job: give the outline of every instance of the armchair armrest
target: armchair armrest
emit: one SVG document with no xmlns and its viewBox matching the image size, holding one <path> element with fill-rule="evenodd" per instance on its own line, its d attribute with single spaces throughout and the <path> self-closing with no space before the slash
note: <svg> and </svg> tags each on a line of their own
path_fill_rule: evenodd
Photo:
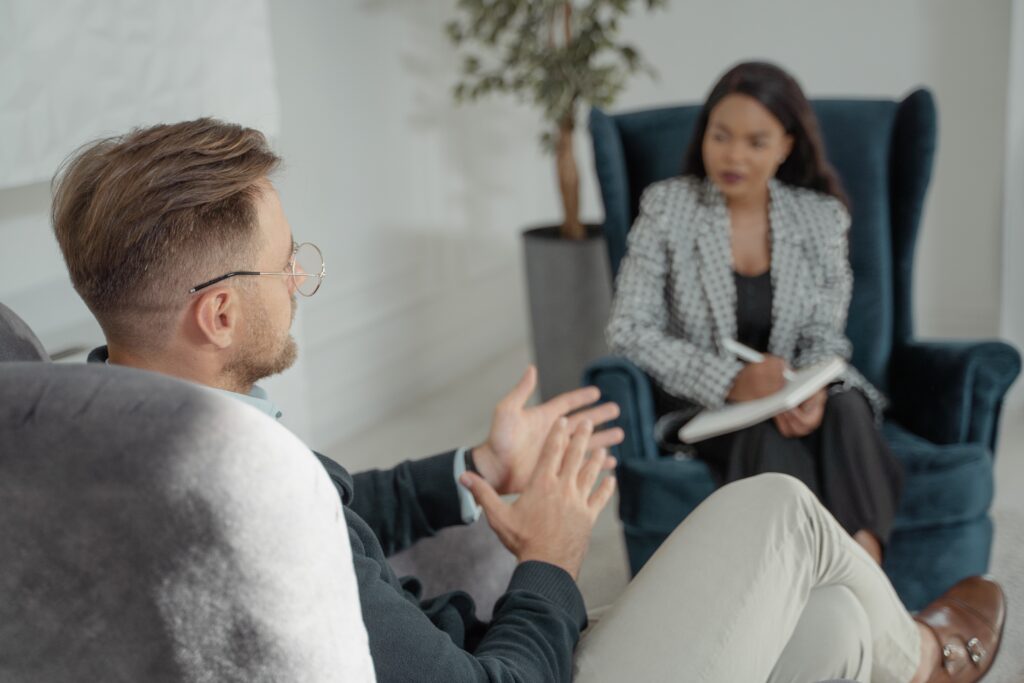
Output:
<svg viewBox="0 0 1024 683">
<path fill-rule="evenodd" d="M 625 437 L 623 443 L 613 449 L 613 453 L 621 462 L 629 458 L 658 458 L 658 452 L 653 433 L 655 417 L 651 384 L 645 373 L 626 358 L 615 356 L 604 356 L 588 364 L 583 373 L 583 384 L 596 386 L 600 389 L 603 399 L 616 402 L 622 411 L 614 424 L 624 429 Z"/>
<path fill-rule="evenodd" d="M 896 346 L 891 360 L 890 380 L 893 416 L 906 427 L 935 443 L 983 443 L 994 451 L 999 416 L 1004 396 L 1021 370 L 1021 356 L 1014 347 L 999 341 L 973 342 L 911 342 Z"/>
</svg>

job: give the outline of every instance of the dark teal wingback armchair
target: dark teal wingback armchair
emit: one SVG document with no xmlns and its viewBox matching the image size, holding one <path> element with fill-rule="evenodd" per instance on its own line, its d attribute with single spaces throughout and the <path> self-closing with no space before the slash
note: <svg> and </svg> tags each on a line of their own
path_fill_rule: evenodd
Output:
<svg viewBox="0 0 1024 683">
<path fill-rule="evenodd" d="M 855 279 L 846 332 L 853 343 L 853 364 L 892 400 L 882 431 L 906 471 L 906 485 L 884 567 L 908 608 L 919 609 L 960 578 L 987 571 L 993 531 L 988 511 L 993 498 L 993 459 L 1002 398 L 1020 371 L 1020 354 L 1005 342 L 925 341 L 914 338 L 912 294 L 914 248 L 936 147 L 936 111 L 929 91 L 917 90 L 902 100 L 814 100 L 812 104 L 820 122 L 829 159 L 841 177 L 851 201 L 850 256 Z M 605 398 L 618 402 L 623 410 L 618 422 L 628 436 L 617 449 L 621 517 L 632 572 L 637 572 L 664 539 L 716 486 L 703 462 L 661 454 L 652 434 L 655 417 L 649 377 L 623 357 L 604 357 L 589 365 L 583 381 L 599 386 Z M 604 226 L 613 276 L 625 254 L 627 234 L 636 215 L 641 194 L 650 183 L 679 174 L 699 109 L 693 105 L 610 115 L 595 108 L 589 117 L 596 169 L 606 215 Z"/>
</svg>

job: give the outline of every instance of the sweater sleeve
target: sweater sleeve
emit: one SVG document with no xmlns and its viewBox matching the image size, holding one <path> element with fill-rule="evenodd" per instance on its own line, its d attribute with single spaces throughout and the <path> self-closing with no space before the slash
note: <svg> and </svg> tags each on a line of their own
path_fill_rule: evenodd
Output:
<svg viewBox="0 0 1024 683">
<path fill-rule="evenodd" d="M 359 531 L 349 528 L 363 616 L 378 679 L 381 683 L 418 681 L 530 683 L 571 681 L 573 652 L 586 621 L 582 598 L 572 578 L 560 568 L 541 562 L 524 562 L 515 570 L 507 590 L 495 607 L 494 616 L 474 652 L 469 652 L 456 643 L 466 638 L 462 622 L 435 624 L 429 611 L 425 611 L 387 581 L 379 565 L 362 550 Z M 456 593 L 449 596 L 451 600 L 464 599 L 463 609 L 472 609 L 472 603 L 465 594 Z"/>
<path fill-rule="evenodd" d="M 443 528 L 463 523 L 460 500 L 453 475 L 453 451 L 415 461 L 407 461 L 387 470 L 371 470 L 353 475 L 354 493 L 350 506 L 369 526 L 380 542 L 385 554 L 389 556 L 406 548 L 422 538 L 432 536 Z"/>
</svg>

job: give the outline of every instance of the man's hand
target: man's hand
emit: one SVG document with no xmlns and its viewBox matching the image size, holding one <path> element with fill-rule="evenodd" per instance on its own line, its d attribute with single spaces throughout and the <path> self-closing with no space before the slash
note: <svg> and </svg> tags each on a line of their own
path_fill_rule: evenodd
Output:
<svg viewBox="0 0 1024 683">
<path fill-rule="evenodd" d="M 561 418 L 573 413 L 568 419 L 568 429 L 572 432 L 586 420 L 597 426 L 619 416 L 619 406 L 613 402 L 587 408 L 601 398 L 597 387 L 587 387 L 564 393 L 540 405 L 528 408 L 526 404 L 535 389 L 537 379 L 536 368 L 531 365 L 517 385 L 497 405 L 487 441 L 473 450 L 474 463 L 487 482 L 501 495 L 521 492 L 531 477 L 543 445 L 554 424 Z M 620 427 L 596 432 L 590 440 L 590 449 L 606 448 L 622 442 L 624 434 Z M 607 468 L 614 467 L 613 459 L 605 462 Z"/>
<path fill-rule="evenodd" d="M 821 424 L 827 399 L 827 393 L 825 389 L 821 389 L 810 398 L 795 409 L 777 415 L 774 419 L 776 425 L 782 435 L 787 438 L 800 438 L 808 435 L 817 429 Z"/>
<path fill-rule="evenodd" d="M 460 480 L 472 493 L 485 512 L 489 523 L 503 544 L 522 562 L 533 560 L 543 561 L 563 568 L 575 579 L 578 575 L 597 516 L 611 498 L 615 488 L 615 477 L 609 476 L 594 490 L 595 484 L 602 470 L 615 463 L 604 448 L 594 448 L 588 458 L 587 453 L 592 447 L 593 426 L 589 420 L 580 422 L 570 437 L 570 420 L 561 417 L 552 428 L 543 446 L 535 467 L 521 495 L 511 504 L 506 503 L 486 480 L 470 472 L 465 473 Z"/>
</svg>

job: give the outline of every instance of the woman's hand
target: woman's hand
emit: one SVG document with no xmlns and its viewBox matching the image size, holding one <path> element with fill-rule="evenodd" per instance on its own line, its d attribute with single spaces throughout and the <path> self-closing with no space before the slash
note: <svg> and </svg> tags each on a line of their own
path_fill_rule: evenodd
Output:
<svg viewBox="0 0 1024 683">
<path fill-rule="evenodd" d="M 785 361 L 780 357 L 766 354 L 764 362 L 747 364 L 738 374 L 726 399 L 732 402 L 740 402 L 752 400 L 764 397 L 781 390 L 786 384 L 784 373 L 787 368 Z"/>
<path fill-rule="evenodd" d="M 817 429 L 821 424 L 827 399 L 826 389 L 821 389 L 809 399 L 796 408 L 776 416 L 774 421 L 780 433 L 787 438 L 800 438 L 808 435 Z"/>
</svg>

